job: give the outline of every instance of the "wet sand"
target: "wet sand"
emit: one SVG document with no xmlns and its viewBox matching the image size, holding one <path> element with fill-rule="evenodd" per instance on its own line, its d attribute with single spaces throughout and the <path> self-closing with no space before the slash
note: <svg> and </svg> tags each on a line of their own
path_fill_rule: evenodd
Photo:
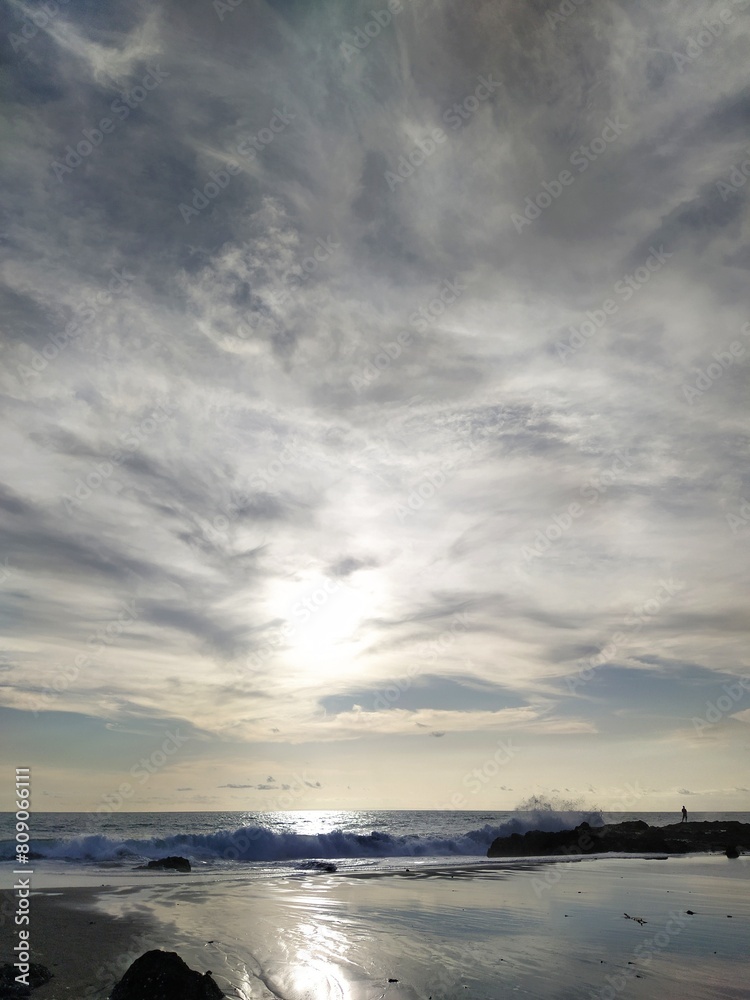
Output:
<svg viewBox="0 0 750 1000">
<path fill-rule="evenodd" d="M 36 892 L 31 896 L 30 921 L 31 961 L 45 965 L 54 975 L 50 981 L 32 992 L 33 1000 L 77 1000 L 87 996 L 93 1000 L 104 1000 L 129 964 L 144 951 L 160 946 L 165 932 L 146 912 L 133 910 L 120 915 L 108 915 L 97 905 L 100 895 L 99 891 L 86 888 L 69 888 L 46 893 Z M 11 920 L 7 920 L 2 931 L 0 950 L 0 964 L 17 961 L 12 955 L 13 946 L 18 943 L 17 930 Z"/>
<path fill-rule="evenodd" d="M 749 1000 L 746 971 L 750 937 L 750 858 L 701 857 L 654 860 L 609 858 L 507 865 L 408 865 L 387 873 L 301 873 L 261 879 L 196 870 L 189 876 L 159 877 L 129 885 L 126 872 L 114 877 L 108 891 L 64 889 L 62 896 L 33 896 L 34 959 L 53 969 L 56 979 L 33 993 L 35 1000 L 87 996 L 103 1000 L 128 963 L 151 946 L 177 951 L 195 970 L 210 971 L 229 997 L 295 1000 L 457 1000 L 494 1000 L 514 996 L 562 1000 L 629 998 L 671 1000 Z"/>
</svg>

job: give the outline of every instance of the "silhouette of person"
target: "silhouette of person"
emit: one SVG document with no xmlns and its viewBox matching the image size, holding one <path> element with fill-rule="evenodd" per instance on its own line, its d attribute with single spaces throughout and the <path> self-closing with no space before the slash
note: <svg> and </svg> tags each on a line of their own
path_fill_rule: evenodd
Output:
<svg viewBox="0 0 750 1000">
<path fill-rule="evenodd" d="M 687 822 L 687 810 L 685 806 L 683 804 L 682 811 L 682 818 L 681 822 Z"/>
</svg>

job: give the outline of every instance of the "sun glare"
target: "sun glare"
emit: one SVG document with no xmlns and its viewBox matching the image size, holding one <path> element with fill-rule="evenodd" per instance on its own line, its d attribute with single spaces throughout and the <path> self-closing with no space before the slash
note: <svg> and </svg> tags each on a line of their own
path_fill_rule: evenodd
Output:
<svg viewBox="0 0 750 1000">
<path fill-rule="evenodd" d="M 295 582 L 282 584 L 271 605 L 273 615 L 286 623 L 281 628 L 286 659 L 294 661 L 306 669 L 325 669 L 329 672 L 350 659 L 363 644 L 361 628 L 364 622 L 373 616 L 376 599 L 372 580 L 363 581 L 357 585 L 347 580 L 336 579 L 315 573 Z"/>
</svg>

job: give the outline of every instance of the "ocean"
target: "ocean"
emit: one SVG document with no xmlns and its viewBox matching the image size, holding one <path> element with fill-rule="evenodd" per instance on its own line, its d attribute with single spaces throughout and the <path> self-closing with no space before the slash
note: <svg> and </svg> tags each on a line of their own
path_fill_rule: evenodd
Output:
<svg viewBox="0 0 750 1000">
<path fill-rule="evenodd" d="M 679 812 L 602 813 L 596 810 L 557 809 L 542 803 L 538 808 L 495 812 L 467 811 L 312 810 L 280 812 L 171 812 L 31 813 L 30 847 L 34 858 L 46 867 L 129 868 L 166 855 L 181 855 L 206 870 L 229 869 L 260 873 L 291 869 L 318 860 L 331 861 L 346 869 L 382 866 L 389 859 L 435 861 L 450 859 L 484 859 L 493 838 L 535 829 L 550 831 L 571 828 L 585 820 L 592 825 L 641 818 L 653 826 L 679 822 Z M 14 814 L 0 812 L 0 862 L 10 865 L 14 854 Z M 737 820 L 750 823 L 750 812 L 690 813 L 690 820 Z"/>
</svg>

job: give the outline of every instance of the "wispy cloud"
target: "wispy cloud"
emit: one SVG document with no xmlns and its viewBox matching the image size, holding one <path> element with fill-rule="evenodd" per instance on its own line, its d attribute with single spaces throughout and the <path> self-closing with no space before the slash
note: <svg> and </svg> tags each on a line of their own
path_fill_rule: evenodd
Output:
<svg viewBox="0 0 750 1000">
<path fill-rule="evenodd" d="M 679 739 L 696 699 L 719 697 L 721 683 L 747 672 L 746 541 L 727 527 L 750 495 L 744 407 L 748 365 L 740 353 L 690 406 L 684 396 L 720 345 L 745 344 L 748 186 L 720 187 L 746 156 L 750 103 L 743 67 L 749 27 L 741 13 L 700 57 L 680 62 L 705 11 L 695 2 L 670 11 L 610 3 L 587 5 L 553 26 L 538 3 L 409 3 L 354 54 L 341 49 L 372 16 L 366 3 L 298 5 L 248 0 L 222 20 L 208 3 L 162 0 L 152 7 L 93 10 L 82 20 L 73 4 L 32 32 L 29 7 L 12 3 L 17 45 L 7 36 L 9 155 L 3 160 L 1 410 L 5 482 L 0 491 L 0 555 L 6 645 L 0 700 L 20 713 L 87 650 L 87 640 L 135 599 L 138 620 L 57 694 L 58 712 L 138 729 L 140 720 L 179 719 L 201 736 L 200 752 L 233 755 L 249 741 L 262 762 L 253 787 L 276 785 L 290 758 L 318 745 L 326 788 L 346 789 L 328 748 L 344 740 L 352 767 L 382 750 L 460 756 L 500 729 L 561 752 L 549 783 L 570 784 L 563 769 L 588 771 L 594 744 L 611 760 L 624 740 Z M 378 712 L 365 699 L 411 675 L 466 691 L 500 684 L 507 700 L 500 706 L 401 700 Z M 741 705 L 717 725 L 715 769 L 744 729 Z M 666 789 L 691 780 L 687 761 L 654 764 Z M 538 758 L 517 759 L 513 788 L 539 781 Z M 681 590 L 656 613 L 649 604 L 660 581 L 675 578 Z M 563 682 L 596 656 L 595 678 L 572 691 Z M 81 161 L 60 183 L 52 166 L 69 148 Z M 448 641 L 451 616 L 469 612 L 472 624 Z M 154 66 L 164 75 L 156 88 L 143 85 Z M 519 229 L 512 219 L 526 209 L 535 217 Z M 233 769 L 223 788 L 244 787 Z M 206 205 L 183 217 L 199 193 Z M 579 345 L 561 361 L 559 344 Z"/>
</svg>

